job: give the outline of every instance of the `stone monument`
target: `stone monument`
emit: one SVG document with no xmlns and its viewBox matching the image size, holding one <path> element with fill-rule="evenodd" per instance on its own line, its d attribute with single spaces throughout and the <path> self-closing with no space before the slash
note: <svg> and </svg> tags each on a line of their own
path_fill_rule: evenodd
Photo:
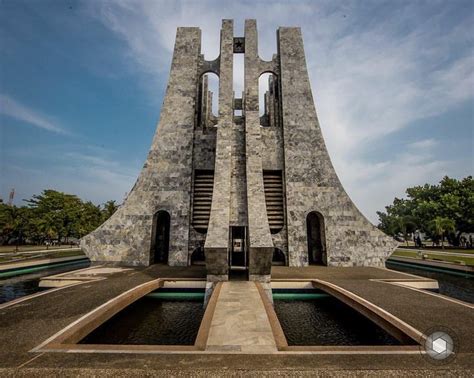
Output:
<svg viewBox="0 0 474 378">
<path fill-rule="evenodd" d="M 375 227 L 360 213 L 346 193 L 335 172 L 326 149 L 316 112 L 307 71 L 301 29 L 294 27 L 280 27 L 277 32 L 277 52 L 270 61 L 262 61 L 258 55 L 256 20 L 246 20 L 244 37 L 234 37 L 232 20 L 222 20 L 219 58 L 207 62 L 201 52 L 201 30 L 195 27 L 179 27 L 177 33 L 169 80 L 158 126 L 145 164 L 132 190 L 114 215 L 97 229 L 82 239 L 81 246 L 91 260 L 133 266 L 146 266 L 157 262 L 177 266 L 205 263 L 209 282 L 227 280 L 231 271 L 243 271 L 250 280 L 268 280 L 272 263 L 300 267 L 310 264 L 333 266 L 381 266 L 398 244 Z M 244 54 L 244 93 L 233 94 L 233 54 Z M 207 73 L 214 73 L 219 76 L 218 115 L 212 115 L 212 97 L 208 85 Z M 259 115 L 259 76 L 269 72 L 269 90 L 265 95 L 265 114 Z"/>
</svg>

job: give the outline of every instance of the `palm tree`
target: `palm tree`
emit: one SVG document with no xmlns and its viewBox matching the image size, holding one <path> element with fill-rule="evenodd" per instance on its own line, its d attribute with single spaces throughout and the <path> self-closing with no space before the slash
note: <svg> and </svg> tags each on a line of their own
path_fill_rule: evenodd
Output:
<svg viewBox="0 0 474 378">
<path fill-rule="evenodd" d="M 449 218 L 445 218 L 438 216 L 437 217 L 433 219 L 430 223 L 430 227 L 434 235 L 442 239 L 441 240 L 442 249 L 444 249 L 444 237 L 446 233 L 450 232 L 455 231 L 455 222 Z"/>
<path fill-rule="evenodd" d="M 414 221 L 412 217 L 410 216 L 400 216 L 396 218 L 395 219 L 395 228 L 398 232 L 402 233 L 405 241 L 408 247 L 408 233 L 413 232 L 416 226 Z"/>
</svg>

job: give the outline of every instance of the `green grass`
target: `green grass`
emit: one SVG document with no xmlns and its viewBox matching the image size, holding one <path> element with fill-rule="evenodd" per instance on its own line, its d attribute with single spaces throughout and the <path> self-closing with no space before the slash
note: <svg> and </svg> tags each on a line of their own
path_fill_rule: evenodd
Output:
<svg viewBox="0 0 474 378">
<path fill-rule="evenodd" d="M 420 250 L 430 252 L 447 252 L 454 253 L 469 254 L 473 254 L 474 256 L 474 249 L 451 249 L 448 247 L 444 249 L 439 248 L 435 249 L 432 248 L 434 247 L 427 246 L 421 249 L 417 248 L 417 249 L 410 248 L 410 250 L 416 251 Z M 398 249 L 399 248 L 406 248 L 406 246 L 404 245 L 399 245 Z"/>
<path fill-rule="evenodd" d="M 71 248 L 69 249 L 79 248 L 76 246 L 71 247 L 71 245 L 67 245 L 49 246 L 49 248 L 43 245 L 24 245 L 18 247 L 18 252 L 38 251 L 47 250 L 64 249 Z M 11 245 L 7 245 L 9 246 L 0 246 L 0 254 L 16 252 L 16 247 Z"/>
<path fill-rule="evenodd" d="M 75 256 L 85 256 L 81 250 L 77 249 L 73 250 L 61 251 L 53 251 L 50 253 L 41 253 L 41 255 L 16 255 L 11 253 L 7 254 L 0 255 L 0 263 L 17 262 L 28 261 L 32 261 L 50 258 L 59 258 Z"/>
<path fill-rule="evenodd" d="M 428 259 L 433 259 L 448 262 L 455 263 L 460 261 L 464 261 L 466 265 L 474 266 L 474 256 L 472 257 L 454 256 L 439 254 L 440 253 L 425 250 L 421 250 L 421 253 L 428 256 Z M 401 250 L 397 249 L 392 255 L 393 256 L 406 257 L 420 259 L 421 261 L 421 256 L 418 255 L 418 251 L 413 251 Z"/>
</svg>

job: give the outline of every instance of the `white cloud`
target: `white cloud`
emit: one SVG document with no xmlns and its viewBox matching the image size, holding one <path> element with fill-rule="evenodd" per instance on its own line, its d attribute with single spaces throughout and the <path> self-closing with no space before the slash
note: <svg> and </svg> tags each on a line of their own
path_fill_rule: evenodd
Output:
<svg viewBox="0 0 474 378">
<path fill-rule="evenodd" d="M 435 140 L 431 138 L 430 139 L 426 139 L 410 143 L 411 144 L 408 144 L 409 147 L 415 149 L 429 149 L 434 147 L 438 145 L 438 142 Z"/>
<path fill-rule="evenodd" d="M 58 125 L 55 121 L 51 120 L 51 117 L 46 116 L 16 101 L 10 97 L 4 94 L 0 94 L 0 113 L 16 119 L 22 121 L 26 122 L 33 126 L 57 133 L 62 133 L 64 134 L 68 132 Z"/>
<path fill-rule="evenodd" d="M 124 1 L 94 5 L 91 13 L 124 40 L 128 47 L 127 59 L 150 78 L 167 78 L 177 26 L 199 26 L 202 30 L 202 50 L 208 60 L 218 56 L 220 22 L 224 18 L 234 18 L 235 35 L 243 35 L 243 19 L 256 18 L 258 22 L 260 55 L 268 61 L 276 50 L 275 33 L 278 26 L 302 26 L 308 68 L 319 117 L 327 145 L 335 167 L 347 191 L 367 216 L 375 221 L 375 212 L 391 202 L 395 195 L 402 195 L 406 187 L 438 180 L 445 174 L 463 175 L 459 162 L 441 160 L 432 152 L 437 140 L 431 139 L 407 143 L 394 158 L 367 159 L 362 156 L 369 145 L 376 143 L 389 144 L 397 131 L 410 127 L 417 121 L 442 114 L 473 98 L 474 78 L 474 50 L 471 16 L 444 31 L 440 25 L 448 18 L 444 9 L 435 14 L 424 9 L 421 13 L 419 3 L 400 3 L 382 15 L 371 16 L 374 6 L 364 3 L 306 2 L 252 2 L 250 6 L 237 2 L 208 2 Z M 234 85 L 237 91 L 241 90 L 241 80 Z M 236 75 L 242 76 L 242 66 Z M 454 51 L 454 46 L 463 46 Z"/>
</svg>

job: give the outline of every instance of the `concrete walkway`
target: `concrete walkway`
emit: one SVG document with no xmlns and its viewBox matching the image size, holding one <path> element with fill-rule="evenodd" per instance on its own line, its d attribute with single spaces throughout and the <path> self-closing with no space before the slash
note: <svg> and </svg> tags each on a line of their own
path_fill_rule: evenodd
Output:
<svg viewBox="0 0 474 378">
<path fill-rule="evenodd" d="M 217 302 L 210 329 L 206 350 L 210 351 L 231 352 L 239 351 L 246 353 L 268 353 L 277 352 L 276 346 L 271 327 L 264 306 L 257 288 L 254 282 L 233 281 L 223 283 Z"/>
</svg>

